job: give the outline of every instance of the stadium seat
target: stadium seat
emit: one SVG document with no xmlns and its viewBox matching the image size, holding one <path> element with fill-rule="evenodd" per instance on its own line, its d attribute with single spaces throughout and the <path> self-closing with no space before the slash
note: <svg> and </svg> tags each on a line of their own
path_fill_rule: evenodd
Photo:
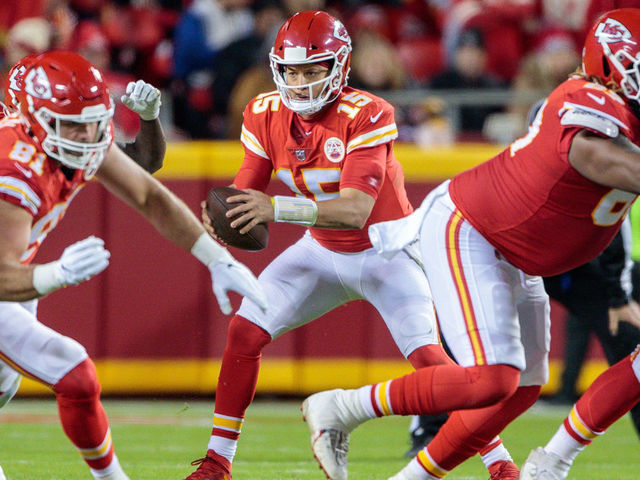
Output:
<svg viewBox="0 0 640 480">
<path fill-rule="evenodd" d="M 441 45 L 439 39 L 427 38 L 415 38 L 402 41 L 396 45 L 399 57 L 410 77 L 413 81 L 422 84 L 427 83 L 433 76 L 441 72 L 444 67 L 443 55 Z"/>
</svg>

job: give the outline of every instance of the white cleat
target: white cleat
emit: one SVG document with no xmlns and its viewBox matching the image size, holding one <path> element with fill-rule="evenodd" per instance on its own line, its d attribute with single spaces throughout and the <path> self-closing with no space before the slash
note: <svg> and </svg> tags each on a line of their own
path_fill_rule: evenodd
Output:
<svg viewBox="0 0 640 480">
<path fill-rule="evenodd" d="M 538 447 L 534 450 L 532 450 L 521 469 L 520 480 L 562 480 L 567 477 L 571 464 L 553 453 L 548 453 L 542 447 Z"/>
<path fill-rule="evenodd" d="M 428 477 L 429 478 L 424 469 L 422 469 L 414 458 L 399 472 L 387 480 L 423 480 Z"/>
<path fill-rule="evenodd" d="M 348 476 L 347 467 L 347 458 L 350 432 L 360 423 L 350 408 L 358 408 L 358 405 L 349 405 L 352 400 L 358 401 L 356 390 L 347 391 L 340 389 L 314 393 L 303 402 L 301 409 L 303 414 L 303 418 L 307 423 L 311 437 L 311 446 L 315 458 L 329 480 L 347 480 Z"/>
<path fill-rule="evenodd" d="M 131 480 L 124 471 L 119 462 L 117 458 L 114 455 L 114 459 L 108 474 L 100 476 L 96 472 L 92 470 L 93 475 L 96 480 Z"/>
<path fill-rule="evenodd" d="M 7 480 L 5 475 L 4 474 L 4 473 L 1 466 L 0 467 L 0 480 Z"/>
</svg>

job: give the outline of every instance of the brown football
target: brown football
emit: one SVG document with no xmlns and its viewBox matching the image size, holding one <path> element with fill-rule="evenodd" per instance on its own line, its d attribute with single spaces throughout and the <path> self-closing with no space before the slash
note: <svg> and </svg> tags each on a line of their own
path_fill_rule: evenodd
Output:
<svg viewBox="0 0 640 480">
<path fill-rule="evenodd" d="M 267 246 L 268 240 L 268 228 L 266 224 L 258 224 L 245 234 L 241 234 L 238 229 L 230 227 L 230 224 L 234 218 L 227 218 L 225 215 L 228 210 L 238 205 L 236 204 L 227 204 L 226 198 L 239 194 L 244 192 L 232 187 L 222 186 L 210 188 L 208 193 L 206 202 L 208 215 L 215 230 L 217 236 L 225 243 L 230 246 L 241 249 L 254 251 L 263 249 Z"/>
</svg>

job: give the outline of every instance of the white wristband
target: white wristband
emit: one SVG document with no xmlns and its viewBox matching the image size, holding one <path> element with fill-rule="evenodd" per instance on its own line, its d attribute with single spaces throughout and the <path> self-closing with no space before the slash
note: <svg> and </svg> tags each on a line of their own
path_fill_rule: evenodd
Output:
<svg viewBox="0 0 640 480">
<path fill-rule="evenodd" d="M 32 281 L 34 289 L 41 295 L 45 295 L 66 285 L 63 278 L 61 276 L 57 261 L 45 264 L 34 266 Z"/>
<path fill-rule="evenodd" d="M 272 199 L 274 210 L 274 218 L 276 222 L 286 222 L 309 226 L 313 226 L 316 222 L 318 215 L 318 209 L 317 204 L 313 200 L 302 197 L 280 196 L 274 196 Z"/>
<path fill-rule="evenodd" d="M 231 256 L 226 249 L 213 240 L 209 234 L 204 231 L 198 238 L 191 249 L 191 253 L 204 264 L 208 266 L 213 262 L 223 261 Z"/>
</svg>

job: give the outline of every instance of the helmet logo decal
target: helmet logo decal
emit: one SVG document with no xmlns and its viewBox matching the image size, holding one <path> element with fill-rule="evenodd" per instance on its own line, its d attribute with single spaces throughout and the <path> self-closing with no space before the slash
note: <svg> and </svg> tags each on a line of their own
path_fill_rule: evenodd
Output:
<svg viewBox="0 0 640 480">
<path fill-rule="evenodd" d="M 333 33 L 334 37 L 347 43 L 350 45 L 351 44 L 351 40 L 345 26 L 337 19 L 334 23 L 334 31 Z"/>
<path fill-rule="evenodd" d="M 325 141 L 324 148 L 324 152 L 328 160 L 333 163 L 338 163 L 342 161 L 345 155 L 345 147 L 343 141 L 336 137 L 331 137 Z"/>
<path fill-rule="evenodd" d="M 624 42 L 636 44 L 631 39 L 632 36 L 630 31 L 620 22 L 612 18 L 607 18 L 604 22 L 600 23 L 596 29 L 595 34 L 599 44 Z"/>
<path fill-rule="evenodd" d="M 30 71 L 25 78 L 25 85 L 24 89 L 26 93 L 34 97 L 47 100 L 52 98 L 52 91 L 50 82 L 43 68 L 38 66 L 37 68 Z"/>
</svg>

